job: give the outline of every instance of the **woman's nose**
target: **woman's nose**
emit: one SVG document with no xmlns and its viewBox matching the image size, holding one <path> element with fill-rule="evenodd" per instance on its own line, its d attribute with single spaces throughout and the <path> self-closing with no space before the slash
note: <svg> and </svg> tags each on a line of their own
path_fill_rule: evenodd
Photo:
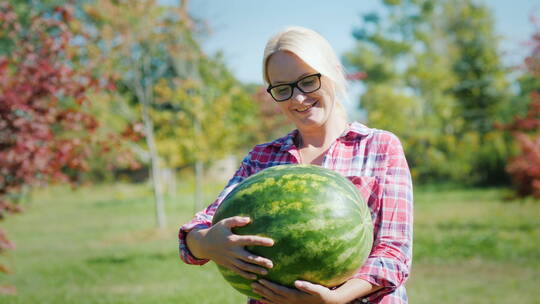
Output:
<svg viewBox="0 0 540 304">
<path fill-rule="evenodd" d="M 302 103 L 306 98 L 305 93 L 301 92 L 298 88 L 294 88 L 293 93 L 293 95 L 291 99 L 294 101 Z"/>
</svg>

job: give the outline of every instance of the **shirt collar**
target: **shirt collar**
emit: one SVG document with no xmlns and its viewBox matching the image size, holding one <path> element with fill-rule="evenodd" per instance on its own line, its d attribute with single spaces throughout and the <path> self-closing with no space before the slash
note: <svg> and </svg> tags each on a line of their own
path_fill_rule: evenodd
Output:
<svg viewBox="0 0 540 304">
<path fill-rule="evenodd" d="M 347 128 L 340 136 L 340 138 L 345 138 L 352 139 L 358 137 L 366 136 L 370 134 L 370 129 L 366 126 L 360 123 L 356 122 L 351 122 L 353 123 L 349 123 Z M 297 128 L 289 133 L 285 136 L 276 140 L 273 144 L 277 146 L 281 146 L 280 150 L 285 151 L 290 149 L 295 146 L 294 141 L 298 133 Z"/>
<path fill-rule="evenodd" d="M 371 129 L 364 125 L 356 121 L 349 124 L 347 129 L 342 133 L 340 137 L 350 138 L 354 138 L 368 135 L 371 133 Z"/>
<path fill-rule="evenodd" d="M 280 150 L 283 151 L 289 150 L 295 146 L 294 141 L 298 133 L 298 129 L 295 129 L 282 138 L 280 138 L 273 143 L 276 145 L 281 146 Z"/>
</svg>

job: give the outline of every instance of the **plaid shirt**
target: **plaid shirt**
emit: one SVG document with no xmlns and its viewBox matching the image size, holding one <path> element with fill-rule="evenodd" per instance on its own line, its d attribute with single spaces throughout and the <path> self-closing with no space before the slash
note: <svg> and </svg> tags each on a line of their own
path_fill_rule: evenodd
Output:
<svg viewBox="0 0 540 304">
<path fill-rule="evenodd" d="M 374 224 L 374 243 L 368 259 L 353 277 L 362 279 L 383 288 L 365 298 L 356 299 L 353 303 L 407 304 L 407 298 L 404 283 L 409 275 L 412 255 L 412 238 L 413 196 L 410 172 L 399 139 L 390 132 L 369 128 L 355 121 L 330 147 L 326 153 L 322 166 L 340 173 L 351 180 L 368 203 Z M 249 176 L 269 167 L 284 164 L 299 163 L 299 152 L 293 142 L 299 131 L 295 130 L 285 136 L 272 142 L 255 146 L 244 159 L 240 167 L 218 198 L 205 210 L 196 214 L 193 220 L 180 228 L 179 235 L 180 247 L 180 259 L 189 264 L 202 265 L 209 261 L 195 258 L 188 250 L 185 239 L 188 232 L 195 228 L 206 228 L 211 226 L 212 217 L 220 203 L 237 184 Z M 249 304 L 261 303 L 250 298 Z"/>
</svg>

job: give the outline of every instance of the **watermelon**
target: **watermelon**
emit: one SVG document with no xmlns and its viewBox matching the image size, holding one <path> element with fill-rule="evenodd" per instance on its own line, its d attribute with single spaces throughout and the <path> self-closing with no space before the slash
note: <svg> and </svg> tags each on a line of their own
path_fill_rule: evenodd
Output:
<svg viewBox="0 0 540 304">
<path fill-rule="evenodd" d="M 263 170 L 242 181 L 223 201 L 218 208 L 213 218 L 213 224 L 231 216 L 247 216 L 251 218 L 251 223 L 243 227 L 234 227 L 232 232 L 239 235 L 258 235 L 274 239 L 273 247 L 247 246 L 248 251 L 272 260 L 274 266 L 264 275 L 257 274 L 258 279 L 264 278 L 279 284 L 293 288 L 295 280 L 303 280 L 329 287 L 338 286 L 351 277 L 364 262 L 371 250 L 373 239 L 373 226 L 369 208 L 354 186 L 349 180 L 338 173 L 318 166 L 308 165 L 280 165 Z M 238 291 L 253 298 L 260 298 L 250 286 L 253 281 L 245 278 L 224 267 L 218 265 L 219 270 L 225 279 Z"/>
</svg>

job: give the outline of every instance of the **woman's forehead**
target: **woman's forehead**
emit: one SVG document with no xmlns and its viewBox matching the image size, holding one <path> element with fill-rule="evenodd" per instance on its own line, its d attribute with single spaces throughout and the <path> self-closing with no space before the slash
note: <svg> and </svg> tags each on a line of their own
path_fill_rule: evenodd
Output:
<svg viewBox="0 0 540 304">
<path fill-rule="evenodd" d="M 316 73 L 318 72 L 293 53 L 286 51 L 278 51 L 270 56 L 267 62 L 267 74 L 271 83 L 280 83 L 296 81 L 299 78 L 307 74 Z"/>
</svg>

